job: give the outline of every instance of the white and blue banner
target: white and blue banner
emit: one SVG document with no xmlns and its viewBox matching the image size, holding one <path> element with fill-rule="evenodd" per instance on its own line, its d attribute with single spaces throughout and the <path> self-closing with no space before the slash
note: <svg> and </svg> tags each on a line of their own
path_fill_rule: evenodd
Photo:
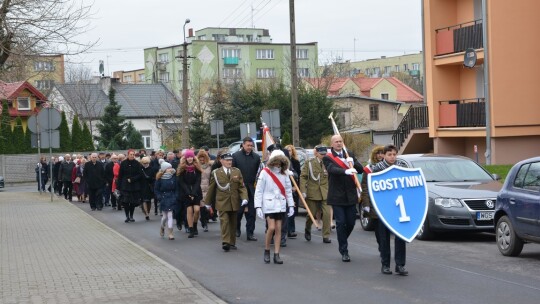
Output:
<svg viewBox="0 0 540 304">
<path fill-rule="evenodd" d="M 428 194 L 427 185 L 422 171 L 418 168 L 405 168 L 396 166 L 392 166 L 382 171 L 368 174 L 368 188 L 372 203 L 380 219 L 394 234 L 407 242 L 411 242 L 416 236 L 420 230 L 423 224 L 427 214 L 428 204 Z"/>
</svg>

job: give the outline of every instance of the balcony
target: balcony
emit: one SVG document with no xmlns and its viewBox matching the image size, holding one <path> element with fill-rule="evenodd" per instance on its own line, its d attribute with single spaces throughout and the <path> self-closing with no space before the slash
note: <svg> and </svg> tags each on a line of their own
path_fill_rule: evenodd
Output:
<svg viewBox="0 0 540 304">
<path fill-rule="evenodd" d="M 223 59 L 224 65 L 238 65 L 239 61 L 239 57 L 224 57 Z"/>
<path fill-rule="evenodd" d="M 484 98 L 475 98 L 473 99 L 454 100 L 444 101 L 439 101 L 439 128 L 471 127 L 485 127 L 486 120 L 485 115 L 485 102 Z"/>
<path fill-rule="evenodd" d="M 483 35 L 482 20 L 480 19 L 469 22 L 438 29 L 436 29 L 436 56 L 444 55 L 462 52 L 468 49 L 468 48 L 479 49 L 483 48 Z"/>
</svg>

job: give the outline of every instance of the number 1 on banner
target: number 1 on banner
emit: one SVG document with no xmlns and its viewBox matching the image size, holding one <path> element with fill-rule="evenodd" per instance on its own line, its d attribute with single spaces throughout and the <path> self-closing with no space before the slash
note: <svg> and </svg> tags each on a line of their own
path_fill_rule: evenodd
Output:
<svg viewBox="0 0 540 304">
<path fill-rule="evenodd" d="M 399 206 L 400 210 L 400 215 L 401 215 L 399 219 L 400 222 L 409 222 L 411 217 L 407 216 L 403 199 L 402 195 L 399 195 L 396 200 L 396 206 Z"/>
</svg>

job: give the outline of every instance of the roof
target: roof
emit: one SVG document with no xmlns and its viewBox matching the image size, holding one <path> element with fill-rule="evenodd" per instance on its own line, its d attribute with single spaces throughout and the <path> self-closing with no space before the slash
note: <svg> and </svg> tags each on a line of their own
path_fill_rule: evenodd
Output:
<svg viewBox="0 0 540 304">
<path fill-rule="evenodd" d="M 372 101 L 390 104 L 397 105 L 402 105 L 403 103 L 404 102 L 375 98 L 361 95 L 349 94 L 350 95 L 332 96 L 327 97 L 330 99 L 358 99 L 363 100 Z"/>
<path fill-rule="evenodd" d="M 339 78 L 304 78 L 303 80 L 310 84 L 312 86 L 319 89 L 324 89 L 328 88 L 328 95 L 336 96 L 340 94 L 340 90 L 345 86 L 347 82 L 351 81 L 351 78 L 343 77 Z M 332 82 L 328 85 L 329 80 Z"/>
<path fill-rule="evenodd" d="M 173 94 L 162 84 L 120 84 L 116 83 L 112 85 L 116 92 L 115 101 L 121 106 L 120 115 L 129 118 L 140 118 L 172 116 L 180 116 L 181 110 L 179 102 Z M 109 103 L 109 98 L 102 89 L 101 84 L 58 84 L 54 86 L 71 107 L 79 107 L 88 102 L 93 103 L 92 112 L 86 115 L 94 118 L 99 117 L 103 110 Z"/>
<path fill-rule="evenodd" d="M 353 82 L 355 82 L 359 87 L 362 94 L 366 96 L 370 96 L 371 92 L 371 91 L 376 85 L 382 81 L 382 78 L 368 78 L 363 77 L 359 78 L 352 78 Z"/>
<path fill-rule="evenodd" d="M 0 99 L 12 100 L 17 97 L 18 97 L 19 93 L 25 89 L 27 89 L 40 101 L 47 101 L 47 97 L 44 95 L 37 89 L 29 83 L 27 81 L 23 81 L 11 83 L 7 83 L 0 80 Z"/>
<path fill-rule="evenodd" d="M 398 79 L 394 77 L 388 77 L 390 78 L 385 78 L 390 82 L 397 88 L 397 92 L 398 100 L 404 102 L 408 103 L 415 102 L 422 102 L 424 98 L 421 94 L 417 92 L 413 89 L 402 82 Z"/>
</svg>

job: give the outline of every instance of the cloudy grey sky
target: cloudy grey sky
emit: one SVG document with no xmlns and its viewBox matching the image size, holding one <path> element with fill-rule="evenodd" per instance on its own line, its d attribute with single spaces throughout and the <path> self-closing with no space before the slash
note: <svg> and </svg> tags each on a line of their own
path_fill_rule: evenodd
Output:
<svg viewBox="0 0 540 304">
<path fill-rule="evenodd" d="M 182 25 L 187 17 L 192 21 L 185 27 L 196 30 L 208 27 L 253 27 L 269 29 L 274 42 L 289 43 L 289 0 L 93 0 L 94 17 L 91 21 L 91 29 L 81 37 L 81 41 L 99 41 L 92 51 L 82 55 L 68 57 L 68 61 L 88 65 L 97 76 L 99 60 L 105 60 L 105 73 L 110 74 L 117 70 L 129 70 L 143 68 L 143 48 L 155 46 L 161 47 L 183 43 Z M 339 57 L 345 60 L 359 60 L 421 51 L 421 0 L 295 0 L 297 42 L 318 42 L 320 63 L 329 62 Z"/>
</svg>

